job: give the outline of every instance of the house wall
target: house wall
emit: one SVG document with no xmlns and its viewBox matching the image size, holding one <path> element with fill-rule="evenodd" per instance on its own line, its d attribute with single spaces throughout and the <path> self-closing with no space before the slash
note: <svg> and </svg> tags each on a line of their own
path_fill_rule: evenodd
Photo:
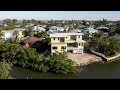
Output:
<svg viewBox="0 0 120 90">
<path fill-rule="evenodd" d="M 24 34 L 23 36 L 22 31 L 19 31 L 19 38 L 25 37 L 24 36 Z"/>
<path fill-rule="evenodd" d="M 49 30 L 52 30 L 55 31 L 53 30 L 58 31 L 64 31 L 64 28 L 62 27 L 58 27 L 54 26 L 56 27 L 50 27 Z"/>
<path fill-rule="evenodd" d="M 65 37 L 65 41 L 71 40 L 70 39 L 70 35 L 68 35 L 66 39 Z"/>
<path fill-rule="evenodd" d="M 65 46 L 66 46 L 66 49 L 64 49 L 67 53 L 67 44 L 65 43 L 61 43 L 63 44 L 59 43 L 54 44 L 56 43 L 52 44 L 51 45 L 51 53 L 55 53 L 56 51 L 59 52 L 63 52 L 63 49 L 60 47 Z M 57 47 L 57 49 L 53 49 L 53 47 Z"/>
<path fill-rule="evenodd" d="M 78 34 L 76 40 L 71 40 L 71 35 L 66 36 L 68 37 L 63 37 L 65 38 L 65 42 L 68 43 L 73 43 L 77 41 L 82 40 L 82 35 L 80 35 L 80 38 Z M 52 43 L 56 43 L 60 42 L 60 38 L 58 37 L 52 37 L 51 40 Z M 54 41 L 54 39 L 55 39 L 55 40 Z"/>
<path fill-rule="evenodd" d="M 66 51 L 67 53 L 67 43 L 74 43 L 78 41 L 82 40 L 82 35 L 76 35 L 76 40 L 71 40 L 71 35 L 68 35 L 66 39 L 66 37 L 63 38 L 65 38 L 65 42 L 60 42 L 60 39 L 58 39 L 59 37 L 52 37 L 51 40 L 51 53 L 55 53 L 56 51 L 60 52 L 64 51 L 61 49 L 61 46 L 66 46 L 65 52 Z M 82 41 L 79 45 L 79 42 L 77 48 L 82 49 L 84 49 L 84 43 Z M 57 48 L 55 51 L 53 48 L 55 45 Z M 53 39 L 55 38 L 55 40 Z M 82 50 L 82 52 L 83 52 L 83 51 Z"/>
<path fill-rule="evenodd" d="M 65 37 L 65 42 L 69 43 L 73 43 L 77 41 L 82 40 L 82 35 L 76 35 L 76 40 L 71 40 L 71 36 L 73 35 L 68 35 L 66 39 Z M 80 36 L 80 37 L 79 38 L 79 36 Z"/>
<path fill-rule="evenodd" d="M 14 36 L 10 34 L 12 33 L 4 33 L 4 37 L 2 37 L 6 39 L 4 40 L 12 38 Z"/>
<path fill-rule="evenodd" d="M 4 32 L 3 31 L 4 35 L 2 38 L 6 39 L 5 40 L 9 39 L 13 39 L 14 38 L 13 33 L 14 32 Z M 18 35 L 19 39 L 23 37 L 22 32 L 23 31 L 19 31 L 19 37 Z"/>
<path fill-rule="evenodd" d="M 66 39 L 65 37 L 65 42 L 68 43 L 74 43 L 75 41 L 76 40 L 71 40 L 71 35 L 68 35 Z"/>
<path fill-rule="evenodd" d="M 76 41 L 82 40 L 82 35 L 77 35 L 77 37 Z"/>
<path fill-rule="evenodd" d="M 84 46 L 84 43 L 80 42 L 82 43 L 78 43 L 78 48 L 82 48 L 83 50 Z"/>
<path fill-rule="evenodd" d="M 53 43 L 57 43 L 61 41 L 60 40 L 59 37 L 54 37 L 56 38 L 51 38 L 51 42 Z M 55 39 L 55 40 L 54 41 L 54 39 Z"/>
</svg>

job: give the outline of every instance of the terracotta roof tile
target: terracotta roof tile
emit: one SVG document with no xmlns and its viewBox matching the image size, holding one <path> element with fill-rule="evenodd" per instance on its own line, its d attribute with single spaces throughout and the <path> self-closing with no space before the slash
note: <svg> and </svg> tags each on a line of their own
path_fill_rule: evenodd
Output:
<svg viewBox="0 0 120 90">
<path fill-rule="evenodd" d="M 29 37 L 22 41 L 25 43 L 34 43 L 38 41 L 41 41 L 42 39 L 43 38 L 39 38 L 33 36 Z"/>
</svg>

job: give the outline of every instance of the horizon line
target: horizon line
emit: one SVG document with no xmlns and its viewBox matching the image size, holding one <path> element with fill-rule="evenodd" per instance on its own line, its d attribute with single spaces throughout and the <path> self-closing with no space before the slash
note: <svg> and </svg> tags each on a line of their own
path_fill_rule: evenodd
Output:
<svg viewBox="0 0 120 90">
<path fill-rule="evenodd" d="M 99 21 L 105 19 L 106 20 L 107 19 L 109 21 L 120 21 L 120 19 L 116 19 L 116 20 L 104 18 L 102 19 L 94 19 L 96 20 L 92 19 L 34 19 L 36 18 L 26 19 L 25 18 L 23 19 L 11 18 L 3 18 L 5 19 L 0 19 L 0 20 L 4 21 L 3 20 L 7 19 L 11 19 L 24 20 L 32 20 L 32 19 L 36 20 L 40 20 L 44 21 L 43 20 L 47 21 L 54 20 L 52 21 L 57 20 L 59 21 L 62 20 L 68 21 L 66 20 L 80 20 L 93 21 Z"/>
</svg>

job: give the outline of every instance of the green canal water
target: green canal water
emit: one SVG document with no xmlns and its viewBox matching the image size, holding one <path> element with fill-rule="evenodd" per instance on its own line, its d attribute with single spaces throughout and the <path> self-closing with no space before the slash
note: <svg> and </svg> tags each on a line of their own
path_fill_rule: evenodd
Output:
<svg viewBox="0 0 120 90">
<path fill-rule="evenodd" d="M 26 78 L 31 79 L 120 79 L 120 60 L 115 61 L 110 63 L 97 63 L 91 64 L 87 66 L 82 69 L 79 69 L 77 73 L 75 74 L 60 75 L 52 73 L 43 73 L 30 70 L 19 67 L 13 67 L 13 71 L 11 73 L 14 78 L 21 79 L 28 79 Z"/>
</svg>

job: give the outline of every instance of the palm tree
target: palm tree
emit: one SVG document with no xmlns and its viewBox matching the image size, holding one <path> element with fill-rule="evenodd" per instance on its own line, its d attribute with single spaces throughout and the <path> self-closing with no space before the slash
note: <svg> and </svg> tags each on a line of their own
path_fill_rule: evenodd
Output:
<svg viewBox="0 0 120 90">
<path fill-rule="evenodd" d="M 18 41 L 19 31 L 17 30 L 15 30 L 13 34 L 14 37 L 15 35 L 15 42 L 18 43 Z"/>
<path fill-rule="evenodd" d="M 2 36 L 4 36 L 4 35 L 3 31 L 2 33 L 0 29 L 0 43 L 2 40 Z"/>
<path fill-rule="evenodd" d="M 29 36 L 33 36 L 34 33 L 33 33 L 32 29 L 28 29 L 28 32 Z"/>
<path fill-rule="evenodd" d="M 31 37 L 34 36 L 34 32 L 30 31 L 32 32 L 29 32 L 29 36 Z"/>
<path fill-rule="evenodd" d="M 47 32 L 45 31 L 43 31 L 37 34 L 38 36 L 38 38 L 47 38 Z"/>
<path fill-rule="evenodd" d="M 22 32 L 22 34 L 24 37 L 28 36 L 28 31 L 26 30 Z"/>
</svg>

